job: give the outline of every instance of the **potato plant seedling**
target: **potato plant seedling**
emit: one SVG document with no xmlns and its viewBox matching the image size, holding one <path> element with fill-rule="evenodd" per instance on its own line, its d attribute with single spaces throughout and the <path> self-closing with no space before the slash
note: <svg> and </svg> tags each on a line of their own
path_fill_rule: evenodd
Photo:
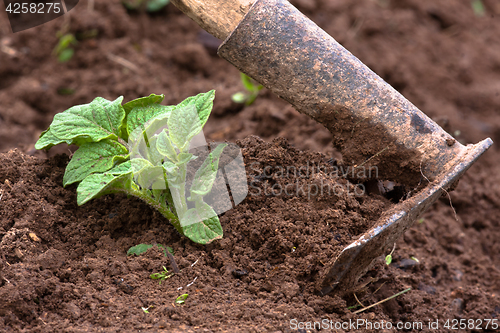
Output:
<svg viewBox="0 0 500 333">
<path fill-rule="evenodd" d="M 55 116 L 49 128 L 41 134 L 35 146 L 38 149 L 47 149 L 60 143 L 73 144 L 79 146 L 66 168 L 63 180 L 63 186 L 79 182 L 77 189 L 77 202 L 79 206 L 93 199 L 109 193 L 123 193 L 139 198 L 156 209 L 171 222 L 178 232 L 198 243 L 205 244 L 221 238 L 223 234 L 217 214 L 203 199 L 211 190 L 216 177 L 220 155 L 226 145 L 221 144 L 211 151 L 196 172 L 189 190 L 190 195 L 187 200 L 192 202 L 191 207 L 186 203 L 186 175 L 188 163 L 198 157 L 189 152 L 192 139 L 201 132 L 212 110 L 215 92 L 213 90 L 189 98 L 174 106 L 159 105 L 165 95 L 152 95 L 133 100 L 122 105 L 123 96 L 111 101 L 98 97 L 88 104 L 75 106 Z"/>
</svg>

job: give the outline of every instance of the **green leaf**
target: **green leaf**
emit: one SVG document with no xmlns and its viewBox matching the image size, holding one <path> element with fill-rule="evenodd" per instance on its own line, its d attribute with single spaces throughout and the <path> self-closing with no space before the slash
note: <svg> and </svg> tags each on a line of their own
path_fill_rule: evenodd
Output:
<svg viewBox="0 0 500 333">
<path fill-rule="evenodd" d="M 179 160 L 177 163 L 177 165 L 181 165 L 186 164 L 190 161 L 198 158 L 198 156 L 194 156 L 193 154 L 189 153 L 180 153 L 178 156 Z"/>
<path fill-rule="evenodd" d="M 66 169 L 63 180 L 63 186 L 81 181 L 89 175 L 98 172 L 104 172 L 110 170 L 115 164 L 125 160 L 128 158 L 128 149 L 116 141 L 108 139 L 106 139 L 99 142 L 92 142 L 83 144 L 74 154 Z"/>
<path fill-rule="evenodd" d="M 137 184 L 141 186 L 141 188 L 150 189 L 167 189 L 166 182 L 164 176 L 164 168 L 161 166 L 146 166 L 138 172 L 134 174 L 134 178 Z"/>
<path fill-rule="evenodd" d="M 139 244 L 137 245 L 132 247 L 127 251 L 127 255 L 134 255 L 134 254 L 138 256 L 143 253 L 148 252 L 146 251 L 154 246 L 150 244 Z"/>
<path fill-rule="evenodd" d="M 138 108 L 146 109 L 152 105 L 158 105 L 162 102 L 166 95 L 158 95 L 152 94 L 146 97 L 137 98 L 126 103 L 122 105 L 126 116 L 125 120 L 129 123 L 131 122 L 129 115 L 132 110 Z M 123 124 L 122 129 L 122 138 L 128 141 L 128 137 L 131 132 L 130 128 L 127 124 Z M 144 111 L 137 111 L 138 113 L 145 112 Z M 131 121 L 138 121 L 135 118 Z M 131 126 L 135 126 L 135 124 L 131 124 Z M 136 114 L 134 117 L 138 115 Z"/>
<path fill-rule="evenodd" d="M 164 156 L 158 152 L 157 147 L 158 134 L 154 136 L 149 138 L 149 141 L 150 147 L 147 148 L 147 157 L 150 162 L 157 166 L 161 164 L 164 158 Z"/>
<path fill-rule="evenodd" d="M 176 298 L 175 303 L 175 304 L 180 305 L 184 304 L 186 299 L 187 299 L 188 295 L 189 294 L 184 294 L 180 295 L 180 296 Z"/>
<path fill-rule="evenodd" d="M 179 166 L 168 160 L 166 160 L 165 162 L 164 160 L 163 166 L 165 169 L 168 175 L 174 177 L 178 175 L 179 171 Z"/>
<path fill-rule="evenodd" d="M 117 98 L 115 101 L 109 101 L 100 97 L 96 97 L 91 103 L 72 107 L 64 112 L 56 114 L 48 131 L 44 132 L 41 136 L 37 146 L 43 149 L 51 145 L 62 143 L 81 145 L 88 142 L 97 142 L 106 139 L 117 139 L 121 129 L 120 127 L 125 116 L 125 113 L 121 105 L 122 97 Z M 49 135 L 49 137 L 41 141 L 45 135 Z"/>
<path fill-rule="evenodd" d="M 127 161 L 117 165 L 107 172 L 108 173 L 115 175 L 119 175 L 124 174 L 131 172 L 132 168 L 130 159 L 129 161 L 128 159 Z"/>
<path fill-rule="evenodd" d="M 150 275 L 150 278 L 153 279 L 158 279 L 160 280 L 159 283 L 161 286 L 161 282 L 173 276 L 175 274 L 173 273 L 169 273 L 169 272 L 164 265 L 163 267 L 163 271 L 158 273 L 154 273 Z"/>
<path fill-rule="evenodd" d="M 241 81 L 246 90 L 253 92 L 256 88 L 255 89 L 255 84 L 253 83 L 251 78 L 245 74 L 244 73 L 240 73 Z"/>
<path fill-rule="evenodd" d="M 161 244 L 157 244 L 158 247 L 164 249 L 164 253 L 166 257 L 167 255 L 166 251 L 167 251 L 173 255 L 174 253 L 174 251 L 172 247 L 164 246 Z"/>
<path fill-rule="evenodd" d="M 486 12 L 485 9 L 483 2 L 480 0 L 471 0 L 471 5 L 475 15 L 478 17 L 480 17 L 484 16 Z"/>
<path fill-rule="evenodd" d="M 129 146 L 131 159 L 143 158 L 149 161 L 154 165 L 159 165 L 164 161 L 164 156 L 158 152 L 156 143 L 158 139 L 158 135 L 154 135 L 149 137 L 146 135 L 146 131 L 141 131 L 139 128 L 139 131 L 134 131 L 130 137 L 128 144 Z"/>
<path fill-rule="evenodd" d="M 245 103 L 248 97 L 245 93 L 241 92 L 237 92 L 231 96 L 232 101 L 240 104 Z"/>
<path fill-rule="evenodd" d="M 138 256 L 146 252 L 155 245 L 149 244 L 139 244 L 137 245 L 132 247 L 127 251 L 127 255 L 134 255 L 134 254 Z M 165 257 L 166 255 L 167 257 L 167 252 L 165 251 L 171 252 L 169 253 L 174 254 L 174 252 L 172 248 L 161 244 L 156 244 L 159 249 L 163 249 Z"/>
<path fill-rule="evenodd" d="M 174 108 L 174 106 L 167 106 L 156 104 L 152 104 L 145 106 L 138 106 L 133 108 L 128 115 L 127 120 L 127 131 L 129 136 L 136 131 L 145 130 L 148 125 L 148 122 L 152 119 L 163 115 L 166 117 L 168 117 L 170 113 Z M 166 119 L 164 123 L 166 125 Z"/>
<path fill-rule="evenodd" d="M 169 136 L 172 143 L 182 151 L 185 149 L 193 137 L 201 132 L 202 127 L 195 105 L 189 105 L 182 108 L 177 108 L 173 110 L 168 121 Z"/>
<path fill-rule="evenodd" d="M 59 41 L 54 51 L 57 53 L 55 54 L 59 54 L 66 49 L 71 45 L 76 45 L 77 43 L 77 41 L 74 35 L 72 34 L 65 34 L 59 38 Z"/>
<path fill-rule="evenodd" d="M 70 48 L 67 48 L 63 50 L 58 54 L 58 61 L 62 63 L 69 61 L 73 56 L 74 54 L 74 49 Z"/>
<path fill-rule="evenodd" d="M 131 160 L 131 169 L 133 173 L 135 182 L 143 188 L 148 189 L 166 189 L 166 185 L 164 175 L 164 169 L 161 165 L 155 166 L 145 159 L 139 158 L 135 158 Z"/>
<path fill-rule="evenodd" d="M 221 239 L 223 235 L 223 231 L 216 213 L 206 202 L 196 202 L 196 208 L 189 209 L 180 221 L 185 236 L 197 243 L 203 244 L 207 244 L 217 239 Z"/>
<path fill-rule="evenodd" d="M 183 108 L 190 105 L 195 105 L 197 111 L 199 116 L 201 126 L 203 127 L 207 121 L 213 107 L 213 101 L 215 97 L 215 90 L 212 90 L 206 93 L 201 93 L 195 96 L 189 97 L 174 107 L 179 108 Z"/>
<path fill-rule="evenodd" d="M 146 10 L 149 12 L 155 12 L 160 10 L 164 7 L 169 4 L 170 1 L 168 0 L 148 0 L 147 3 Z"/>
<path fill-rule="evenodd" d="M 127 9 L 132 10 L 136 10 L 140 8 L 143 2 L 143 0 L 121 0 L 122 3 Z"/>
<path fill-rule="evenodd" d="M 167 179 L 169 188 L 175 188 L 179 189 L 182 183 L 182 179 L 179 166 L 169 161 L 165 161 L 163 165 L 167 175 Z"/>
<path fill-rule="evenodd" d="M 146 167 L 152 167 L 153 165 L 148 160 L 141 158 L 134 158 L 132 159 L 131 160 L 131 169 L 134 174 L 138 173 L 140 170 Z"/>
<path fill-rule="evenodd" d="M 122 173 L 121 174 L 123 166 L 119 165 L 105 173 L 96 173 L 88 176 L 79 183 L 77 190 L 77 204 L 82 205 L 92 199 L 97 198 L 103 195 L 112 193 L 121 192 L 127 193 L 132 187 L 132 172 Z M 117 175 L 115 168 L 119 170 Z"/>
<path fill-rule="evenodd" d="M 178 157 L 177 153 L 170 140 L 165 130 L 163 130 L 159 135 L 157 140 L 156 143 L 156 147 L 158 151 L 161 155 L 165 156 L 171 161 L 175 163 L 178 162 Z"/>
<path fill-rule="evenodd" d="M 385 261 L 386 265 L 390 265 L 392 262 L 392 255 L 390 254 L 385 257 Z"/>
<path fill-rule="evenodd" d="M 147 107 L 156 104 L 160 104 L 164 99 L 164 95 L 162 94 L 160 95 L 152 94 L 148 96 L 135 99 L 124 104 L 123 107 L 127 115 L 135 108 L 138 107 Z"/>
<path fill-rule="evenodd" d="M 190 189 L 191 195 L 191 200 L 194 200 L 194 197 L 199 196 L 203 196 L 209 193 L 211 190 L 217 174 L 219 159 L 221 154 L 223 150 L 228 144 L 219 144 L 207 157 L 203 163 L 200 167 L 196 172 Z"/>
<path fill-rule="evenodd" d="M 213 90 L 206 93 L 202 93 L 195 96 L 189 97 L 174 107 L 175 109 L 168 121 L 169 135 L 172 142 L 175 145 L 180 149 L 187 146 L 190 139 L 200 132 L 207 121 L 213 107 L 213 100 L 215 96 L 215 91 Z"/>
<path fill-rule="evenodd" d="M 128 115 L 129 115 L 131 111 L 135 108 L 146 108 L 152 105 L 157 105 L 161 103 L 164 98 L 163 94 L 160 95 L 152 94 L 146 97 L 138 98 L 128 102 L 123 105 L 126 114 L 126 118 L 123 120 L 130 123 L 131 119 Z M 128 141 L 128 137 L 131 132 L 129 127 L 122 123 L 122 133 L 121 137 Z"/>
<path fill-rule="evenodd" d="M 44 149 L 48 149 L 55 145 L 62 143 L 67 143 L 66 140 L 62 140 L 55 136 L 52 131 L 51 132 L 50 127 L 45 131 L 44 131 L 40 134 L 39 139 L 35 144 L 35 148 L 39 150 Z"/>
</svg>

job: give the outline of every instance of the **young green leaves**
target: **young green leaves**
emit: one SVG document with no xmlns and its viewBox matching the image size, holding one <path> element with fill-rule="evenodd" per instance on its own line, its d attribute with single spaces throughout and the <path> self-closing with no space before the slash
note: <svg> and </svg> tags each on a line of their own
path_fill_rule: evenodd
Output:
<svg viewBox="0 0 500 333">
<path fill-rule="evenodd" d="M 243 103 L 247 106 L 251 105 L 255 101 L 258 96 L 260 91 L 265 87 L 257 83 L 251 78 L 244 73 L 240 73 L 241 82 L 244 87 L 246 91 L 244 92 L 237 92 L 231 96 L 233 102 L 243 104 Z"/>
<path fill-rule="evenodd" d="M 151 274 L 150 277 L 152 279 L 159 280 L 159 285 L 161 285 L 161 282 L 173 276 L 174 274 L 175 273 L 171 273 L 165 268 L 167 267 L 163 266 L 163 271 L 156 273 Z"/>
<path fill-rule="evenodd" d="M 168 189 L 180 225 L 185 235 L 196 242 L 205 243 L 222 236 L 222 230 L 215 211 L 203 201 L 203 197 L 209 193 L 215 180 L 218 162 L 221 153 L 226 145 L 222 143 L 210 153 L 199 169 L 195 173 L 190 190 L 191 197 L 196 198 L 195 207 L 190 208 L 186 200 L 186 185 L 188 170 L 188 163 L 198 157 L 189 152 L 193 139 L 202 134 L 202 129 L 208 119 L 212 106 L 210 100 L 193 97 L 187 99 L 173 108 L 167 115 L 154 117 L 134 130 L 130 135 L 131 159 L 135 182 L 143 188 L 147 188 L 154 191 Z M 206 173 L 207 165 L 212 169 L 215 164 L 215 170 Z M 197 193 L 199 186 L 204 193 Z"/>
<path fill-rule="evenodd" d="M 109 101 L 98 96 L 97 98 L 89 104 L 75 106 L 61 113 L 56 114 L 50 127 L 44 132 L 41 135 L 35 146 L 36 149 L 46 149 L 61 143 L 74 144 L 80 146 L 88 142 L 98 142 L 104 139 L 118 140 L 125 118 L 125 111 L 121 105 L 122 97 L 117 98 L 115 101 Z"/>
<path fill-rule="evenodd" d="M 222 230 L 216 212 L 203 199 L 211 190 L 216 178 L 220 155 L 226 145 L 221 144 L 208 154 L 190 182 L 189 199 L 195 204 L 189 204 L 186 200 L 186 184 L 189 163 L 199 157 L 190 152 L 190 148 L 201 145 L 196 138 L 200 136 L 213 106 L 214 90 L 191 97 L 174 106 L 164 106 L 160 104 L 164 96 L 154 94 L 134 100 L 122 105 L 122 96 L 112 102 L 100 97 L 88 104 L 76 106 L 56 115 L 50 127 L 42 133 L 35 147 L 39 149 L 46 149 L 61 143 L 74 144 L 80 147 L 74 154 L 66 169 L 63 181 L 64 186 L 78 182 L 77 201 L 79 205 L 106 194 L 120 192 L 138 197 L 162 213 L 174 226 L 180 232 L 196 242 L 205 244 L 222 237 Z"/>
</svg>

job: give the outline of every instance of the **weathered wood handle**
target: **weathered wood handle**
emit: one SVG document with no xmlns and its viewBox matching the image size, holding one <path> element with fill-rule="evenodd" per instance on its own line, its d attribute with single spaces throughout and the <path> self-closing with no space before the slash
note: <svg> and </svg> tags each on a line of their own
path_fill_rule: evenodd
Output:
<svg viewBox="0 0 500 333">
<path fill-rule="evenodd" d="M 202 28 L 217 38 L 224 40 L 236 27 L 248 11 L 255 0 L 172 0 L 172 3 L 194 21 Z"/>
</svg>

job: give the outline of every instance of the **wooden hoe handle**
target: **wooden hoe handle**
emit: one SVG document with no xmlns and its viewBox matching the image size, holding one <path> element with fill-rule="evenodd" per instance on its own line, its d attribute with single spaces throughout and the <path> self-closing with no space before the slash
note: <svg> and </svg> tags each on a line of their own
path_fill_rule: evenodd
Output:
<svg viewBox="0 0 500 333">
<path fill-rule="evenodd" d="M 172 0 L 171 2 L 179 9 L 198 24 L 202 28 L 214 36 L 223 40 L 233 31 L 256 0 Z"/>
</svg>

